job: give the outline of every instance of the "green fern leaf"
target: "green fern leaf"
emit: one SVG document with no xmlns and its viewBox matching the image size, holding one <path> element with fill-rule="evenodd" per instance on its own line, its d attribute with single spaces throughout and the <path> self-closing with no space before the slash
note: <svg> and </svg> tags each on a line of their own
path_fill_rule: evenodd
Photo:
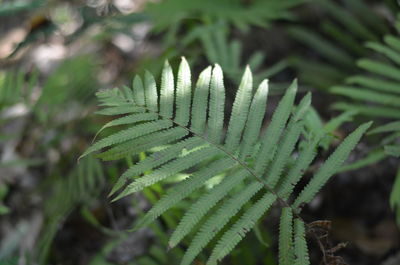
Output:
<svg viewBox="0 0 400 265">
<path fill-rule="evenodd" d="M 145 101 L 144 86 L 141 78 L 139 77 L 141 76 L 136 75 L 133 80 L 132 86 L 133 88 L 133 94 L 134 102 L 139 106 L 145 106 Z"/>
<path fill-rule="evenodd" d="M 146 106 L 149 110 L 153 112 L 157 112 L 158 110 L 158 98 L 156 82 L 153 75 L 150 72 L 146 71 L 145 75 L 144 86 L 144 90 Z"/>
<path fill-rule="evenodd" d="M 292 240 L 293 236 L 293 214 L 291 209 L 285 206 L 282 211 L 280 223 L 279 246 L 279 265 L 292 265 L 294 260 Z"/>
<path fill-rule="evenodd" d="M 400 112 L 398 109 L 394 108 L 379 106 L 367 106 L 364 104 L 357 104 L 353 103 L 351 104 L 343 102 L 339 102 L 332 105 L 333 108 L 338 110 L 349 111 L 356 111 L 358 114 L 370 117 L 379 117 L 396 119 L 400 119 Z"/>
<path fill-rule="evenodd" d="M 213 147 L 205 147 L 192 152 L 185 156 L 178 158 L 175 160 L 162 166 L 161 168 L 154 171 L 148 175 L 137 179 L 132 183 L 127 186 L 114 200 L 117 200 L 128 195 L 141 190 L 166 178 L 184 170 L 194 166 L 208 157 L 217 155 L 221 151 Z"/>
<path fill-rule="evenodd" d="M 377 61 L 368 59 L 362 59 L 357 62 L 357 64 L 359 67 L 369 71 L 376 74 L 381 75 L 385 77 L 392 78 L 393 80 L 400 81 L 400 69 L 395 68 L 391 65 Z"/>
<path fill-rule="evenodd" d="M 250 208 L 245 214 L 241 216 L 239 220 L 226 232 L 224 234 L 218 242 L 213 250 L 211 255 L 206 265 L 213 265 L 215 264 L 232 251 L 233 248 L 240 242 L 247 232 L 254 226 L 256 222 L 272 205 L 276 199 L 275 195 L 267 193 Z"/>
<path fill-rule="evenodd" d="M 157 121 L 153 121 L 138 125 L 132 128 L 127 129 L 114 134 L 107 137 L 97 142 L 86 150 L 86 151 L 81 157 L 81 158 L 89 154 L 99 150 L 106 147 L 129 140 L 131 140 L 147 134 L 167 128 L 172 126 L 172 122 L 165 120 L 161 120 Z"/>
<path fill-rule="evenodd" d="M 132 124 L 145 121 L 150 121 L 158 119 L 158 115 L 154 113 L 140 113 L 138 114 L 133 114 L 116 119 L 109 122 L 102 127 L 96 134 L 97 135 L 105 129 L 110 127 L 122 125 Z"/>
<path fill-rule="evenodd" d="M 188 64 L 184 57 L 181 62 L 179 67 L 178 78 L 176 92 L 176 114 L 175 121 L 179 124 L 185 126 L 188 124 L 190 115 L 191 95 L 191 78 L 190 69 Z"/>
<path fill-rule="evenodd" d="M 171 248 L 177 245 L 193 228 L 208 211 L 213 207 L 222 199 L 236 186 L 240 184 L 249 174 L 244 170 L 240 170 L 231 176 L 226 176 L 223 181 L 211 190 L 209 191 L 207 195 L 202 196 L 197 202 L 193 204 L 183 217 L 171 237 L 169 241 L 169 245 Z"/>
<path fill-rule="evenodd" d="M 253 182 L 249 185 L 248 185 L 241 191 L 233 197 L 226 201 L 217 211 L 217 212 L 207 219 L 204 224 L 199 230 L 182 259 L 181 265 L 187 265 L 191 264 L 194 259 L 207 244 L 227 223 L 234 215 L 236 215 L 243 205 L 263 187 L 257 182 Z M 212 260 L 214 259 L 212 254 L 208 263 L 213 264 Z M 218 247 L 218 243 L 216 247 Z"/>
<path fill-rule="evenodd" d="M 247 118 L 251 101 L 252 95 L 252 75 L 248 66 L 246 69 L 233 104 L 232 111 L 229 123 L 225 147 L 227 151 L 232 152 L 237 149 Z"/>
<path fill-rule="evenodd" d="M 106 115 L 110 116 L 119 115 L 128 114 L 132 113 L 145 112 L 145 109 L 141 107 L 135 107 L 130 104 L 126 103 L 128 104 L 121 104 L 121 105 L 109 108 L 105 108 L 96 112 L 96 114 L 102 115 Z"/>
<path fill-rule="evenodd" d="M 321 137 L 316 137 L 316 138 L 307 143 L 305 148 L 301 151 L 294 164 L 287 174 L 284 178 L 282 182 L 279 186 L 278 193 L 284 200 L 288 199 L 294 188 L 297 183 L 299 182 L 305 171 L 309 166 L 317 154 L 316 150 Z"/>
<path fill-rule="evenodd" d="M 255 170 L 258 173 L 263 172 L 272 158 L 274 153 L 273 150 L 275 148 L 280 136 L 289 117 L 291 112 L 295 97 L 297 89 L 297 80 L 295 80 L 290 86 L 282 99 L 279 104 L 273 115 L 272 120 L 265 133 L 262 139 L 262 145 L 260 150 L 257 155 Z"/>
<path fill-rule="evenodd" d="M 328 180 L 338 170 L 355 146 L 359 141 L 361 137 L 367 130 L 371 126 L 372 122 L 361 125 L 357 129 L 344 139 L 344 140 L 339 146 L 330 156 L 327 160 L 320 168 L 300 194 L 296 199 L 293 205 L 295 209 L 299 207 L 304 203 L 309 203 L 313 199 L 315 195 Z"/>
<path fill-rule="evenodd" d="M 123 173 L 115 184 L 110 193 L 109 196 L 113 194 L 123 186 L 130 178 L 141 175 L 146 171 L 157 167 L 175 158 L 181 154 L 183 149 L 190 150 L 203 144 L 203 140 L 197 137 L 192 137 L 181 141 L 160 151 L 154 153 L 149 157 L 141 161 L 133 166 Z"/>
<path fill-rule="evenodd" d="M 358 75 L 359 76 L 354 76 L 347 79 L 346 81 L 348 84 L 352 84 L 359 85 L 363 87 L 373 89 L 373 90 L 400 94 L 400 90 L 397 82 L 390 81 L 371 77 Z"/>
<path fill-rule="evenodd" d="M 281 149 L 274 158 L 274 161 L 271 166 L 267 173 L 267 177 L 266 182 L 268 186 L 273 187 L 278 183 L 279 179 L 284 168 L 287 163 L 292 152 L 293 151 L 302 131 L 303 127 L 303 123 L 298 122 L 289 127 L 285 134 L 281 143 L 279 144 Z"/>
<path fill-rule="evenodd" d="M 294 221 L 294 250 L 295 260 L 294 264 L 297 265 L 308 265 L 310 264 L 308 254 L 307 243 L 305 239 L 305 226 L 303 221 L 297 218 Z"/>
<path fill-rule="evenodd" d="M 216 64 L 212 72 L 212 75 L 210 89 L 209 124 L 208 122 L 209 130 L 209 138 L 211 142 L 216 143 L 220 143 L 222 135 L 224 119 L 225 94 L 225 90 L 223 82 L 223 75 L 222 70 L 219 65 Z"/>
<path fill-rule="evenodd" d="M 264 80 L 252 96 L 253 79 L 250 69 L 246 68 L 232 107 L 232 111 L 225 136 L 224 127 L 225 90 L 222 69 L 217 65 L 204 69 L 197 81 L 192 101 L 192 92 L 190 70 L 186 60 L 181 59 L 176 86 L 171 67 L 166 62 L 162 72 L 159 98 L 154 77 L 146 71 L 144 86 L 139 76 L 134 78 L 132 91 L 126 87 L 121 91 L 115 89 L 98 94 L 105 115 L 120 114 L 125 115 L 105 124 L 101 130 L 122 124 L 128 127 L 95 142 L 82 156 L 101 150 L 97 156 L 105 160 L 111 160 L 132 157 L 136 163 L 123 173 L 111 190 L 110 195 L 115 195 L 114 201 L 181 173 L 185 173 L 188 177 L 171 187 L 138 222 L 134 229 L 147 225 L 183 200 L 200 195 L 191 205 L 183 216 L 169 241 L 169 246 L 174 247 L 191 233 L 195 235 L 182 259 L 182 264 L 190 264 L 203 249 L 215 238 L 216 243 L 207 264 L 215 264 L 230 252 L 273 204 L 277 199 L 284 208 L 281 219 L 281 250 L 286 258 L 280 258 L 282 264 L 290 264 L 292 247 L 285 242 L 291 242 L 293 212 L 302 202 L 309 202 L 330 176 L 338 170 L 369 125 L 362 125 L 344 141 L 325 163 L 291 206 L 286 200 L 292 195 L 296 185 L 316 155 L 317 147 L 325 131 L 308 133 L 305 142 L 300 137 L 304 129 L 304 119 L 310 111 L 311 94 L 307 94 L 295 108 L 294 103 L 297 86 L 295 79 L 279 103 L 264 134 L 260 136 L 267 103 L 268 81 Z M 220 182 L 208 190 L 199 192 L 214 177 L 221 178 Z M 142 152 L 146 152 L 146 158 L 142 160 L 136 158 Z M 225 227 L 232 219 L 237 220 L 231 227 Z M 226 230 L 219 238 L 219 231 Z"/>
<path fill-rule="evenodd" d="M 400 121 L 394 121 L 381 126 L 377 127 L 372 130 L 370 130 L 368 134 L 375 134 L 380 133 L 393 132 L 400 131 Z"/>
<path fill-rule="evenodd" d="M 194 190 L 198 189 L 203 186 L 206 181 L 214 176 L 220 172 L 225 170 L 231 167 L 236 164 L 232 159 L 228 158 L 218 160 L 210 164 L 209 166 L 202 169 L 197 172 L 191 177 L 178 184 L 177 186 L 169 190 L 165 196 L 161 198 L 135 227 L 134 230 L 149 224 L 157 218 L 163 213 L 170 208 L 191 194 Z"/>
<path fill-rule="evenodd" d="M 240 159 L 243 159 L 250 155 L 258 138 L 259 138 L 260 131 L 265 114 L 267 104 L 268 88 L 268 81 L 264 80 L 260 85 L 257 90 L 253 98 L 250 109 L 243 137 L 243 143 L 241 149 L 240 155 Z"/>
<path fill-rule="evenodd" d="M 394 49 L 398 51 L 400 51 L 400 39 L 398 37 L 390 35 L 388 35 L 384 37 L 384 40 L 387 45 Z"/>
<path fill-rule="evenodd" d="M 174 94 L 174 78 L 172 70 L 168 62 L 169 61 L 166 61 L 163 69 L 162 76 L 160 92 L 160 114 L 167 118 L 172 118 L 173 114 Z"/>
<path fill-rule="evenodd" d="M 394 50 L 386 46 L 379 43 L 369 42 L 365 46 L 379 53 L 383 54 L 389 59 L 393 61 L 398 64 L 400 64 L 400 54 Z"/>
<path fill-rule="evenodd" d="M 165 145 L 180 139 L 184 137 L 188 134 L 188 131 L 184 129 L 179 127 L 175 127 L 170 129 L 162 130 L 142 136 L 136 139 L 125 142 L 121 144 L 116 145 L 108 150 L 97 155 L 100 158 L 105 161 L 121 159 L 126 157 L 135 155 L 155 147 Z"/>
<path fill-rule="evenodd" d="M 370 91 L 360 88 L 353 87 L 347 86 L 336 86 L 331 88 L 331 91 L 334 93 L 346 96 L 353 99 L 363 101 L 367 101 L 384 105 L 394 106 L 396 107 L 400 107 L 400 96 L 396 96 L 389 94 L 383 94 L 379 92 Z"/>
<path fill-rule="evenodd" d="M 200 134 L 204 133 L 207 116 L 208 99 L 212 68 L 208 66 L 200 75 L 196 87 L 194 94 L 193 103 L 192 117 L 191 124 L 191 129 L 196 133 Z"/>
</svg>

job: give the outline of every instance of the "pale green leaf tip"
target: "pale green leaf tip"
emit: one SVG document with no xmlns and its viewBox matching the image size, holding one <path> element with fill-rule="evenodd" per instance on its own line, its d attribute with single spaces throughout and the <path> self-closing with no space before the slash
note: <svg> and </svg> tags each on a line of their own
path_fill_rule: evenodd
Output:
<svg viewBox="0 0 400 265">
<path fill-rule="evenodd" d="M 222 73 L 222 69 L 221 66 L 217 63 L 215 64 L 214 65 L 214 71 L 221 71 Z"/>
<path fill-rule="evenodd" d="M 84 153 L 83 155 L 79 156 L 77 160 L 78 165 L 80 161 L 84 156 Z"/>
<path fill-rule="evenodd" d="M 296 93 L 298 88 L 298 83 L 297 79 L 298 78 L 294 79 L 288 89 L 288 92 L 292 93 Z"/>
<path fill-rule="evenodd" d="M 307 92 L 307 93 L 304 98 L 306 100 L 306 104 L 307 106 L 311 105 L 312 99 L 312 94 L 311 92 Z"/>
<path fill-rule="evenodd" d="M 262 80 L 262 81 L 260 85 L 261 86 L 268 86 L 269 82 L 269 79 L 266 79 Z"/>
<path fill-rule="evenodd" d="M 111 200 L 111 204 L 112 203 L 116 201 L 119 200 L 124 197 L 128 195 L 130 194 L 128 193 L 127 195 L 126 189 L 125 189 L 120 193 L 116 196 L 116 197 Z"/>
<path fill-rule="evenodd" d="M 82 155 L 78 157 L 77 162 L 79 163 L 81 159 L 87 156 L 90 152 L 86 151 L 82 154 Z"/>
<path fill-rule="evenodd" d="M 268 79 L 264 79 L 259 85 L 258 89 L 257 87 L 257 92 L 255 93 L 264 93 L 268 94 L 269 92 L 269 81 Z"/>
<path fill-rule="evenodd" d="M 361 125 L 360 127 L 366 128 L 365 129 L 365 130 L 369 129 L 373 123 L 373 121 L 368 121 L 370 122 L 367 122 Z"/>
<path fill-rule="evenodd" d="M 168 243 L 168 248 L 169 250 L 175 247 L 176 245 L 176 243 L 171 241 L 170 239 Z"/>
<path fill-rule="evenodd" d="M 189 67 L 189 65 L 185 57 L 183 55 L 181 58 L 181 66 L 188 67 Z"/>
<path fill-rule="evenodd" d="M 148 80 L 151 80 L 151 82 L 155 82 L 155 80 L 154 76 L 150 71 L 146 69 L 145 72 L 145 84 L 147 80 L 148 83 Z"/>
<path fill-rule="evenodd" d="M 107 196 L 110 197 L 114 195 L 119 189 L 119 187 L 117 190 L 116 185 L 114 185 L 114 186 L 108 194 Z"/>
<path fill-rule="evenodd" d="M 211 73 L 212 67 L 213 66 L 209 66 L 203 70 L 200 74 L 201 75 L 209 74 L 210 71 Z"/>
</svg>

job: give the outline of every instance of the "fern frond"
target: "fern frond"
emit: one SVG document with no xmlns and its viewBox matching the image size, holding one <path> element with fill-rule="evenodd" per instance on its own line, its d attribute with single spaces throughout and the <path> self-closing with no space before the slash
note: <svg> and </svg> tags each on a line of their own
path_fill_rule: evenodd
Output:
<svg viewBox="0 0 400 265">
<path fill-rule="evenodd" d="M 360 126 L 353 132 L 343 140 L 343 141 L 333 153 L 329 157 L 313 177 L 296 199 L 293 205 L 294 208 L 298 208 L 304 203 L 309 203 L 313 199 L 315 195 L 328 180 L 338 170 L 355 146 L 359 141 L 361 137 L 368 129 L 371 126 L 372 122 L 364 124 Z"/>
<path fill-rule="evenodd" d="M 147 109 L 148 109 L 153 112 L 157 112 L 158 110 L 158 98 L 156 82 L 154 76 L 149 72 L 147 71 L 145 72 L 144 87 L 145 101 Z"/>
<path fill-rule="evenodd" d="M 400 70 L 393 66 L 386 63 L 383 63 L 379 61 L 368 59 L 361 59 L 356 63 L 359 67 L 368 71 L 385 77 L 392 78 L 393 80 L 400 81 Z"/>
<path fill-rule="evenodd" d="M 399 158 L 400 156 L 400 146 L 398 145 L 385 145 L 384 147 L 385 153 L 391 156 Z"/>
<path fill-rule="evenodd" d="M 143 177 L 137 179 L 132 183 L 127 186 L 115 199 L 116 200 L 138 191 L 142 190 L 142 189 L 158 182 L 168 177 L 178 173 L 194 166 L 208 157 L 212 157 L 222 152 L 214 147 L 204 147 L 188 154 L 162 166 L 162 167 Z"/>
<path fill-rule="evenodd" d="M 279 265 L 292 265 L 294 261 L 294 255 L 292 242 L 293 234 L 293 214 L 291 209 L 285 206 L 282 211 L 280 223 L 279 246 Z"/>
<path fill-rule="evenodd" d="M 141 112 L 145 112 L 145 109 L 141 107 L 135 107 L 131 105 L 133 104 L 121 104 L 121 105 L 113 107 L 107 108 L 101 109 L 103 110 L 96 111 L 96 114 L 108 116 L 120 115 L 134 113 Z"/>
<path fill-rule="evenodd" d="M 359 115 L 377 118 L 394 119 L 396 120 L 371 130 L 370 134 L 386 133 L 390 132 L 392 134 L 382 140 L 383 147 L 351 165 L 341 168 L 351 170 L 381 160 L 386 155 L 400 156 L 400 147 L 396 139 L 399 139 L 400 125 L 399 126 L 400 112 L 400 36 L 388 35 L 384 37 L 384 42 L 368 42 L 365 46 L 374 52 L 374 59 L 365 58 L 358 60 L 357 64 L 361 69 L 365 70 L 363 74 L 351 77 L 345 81 L 352 86 L 337 86 L 332 88 L 332 92 L 345 96 L 356 103 L 341 102 L 334 104 L 334 108 L 345 110 L 352 109 L 357 111 Z M 375 55 L 380 55 L 382 58 Z M 396 24 L 398 24 L 399 18 Z"/>
<path fill-rule="evenodd" d="M 200 134 L 204 133 L 207 116 L 208 99 L 212 68 L 210 66 L 202 71 L 197 82 L 193 100 L 193 106 L 191 124 L 191 129 L 196 133 Z"/>
<path fill-rule="evenodd" d="M 400 96 L 396 96 L 389 94 L 383 94 L 379 92 L 369 91 L 361 88 L 346 86 L 335 86 L 331 88 L 332 92 L 337 94 L 346 96 L 353 99 L 361 101 L 367 101 L 379 104 L 391 106 L 400 107 Z"/>
<path fill-rule="evenodd" d="M 299 27 L 293 27 L 288 31 L 293 37 L 303 42 L 307 45 L 311 47 L 318 52 L 327 59 L 339 64 L 347 66 L 352 64 L 352 59 L 346 52 L 339 48 L 335 45 L 324 39 L 317 34 L 305 28 Z"/>
<path fill-rule="evenodd" d="M 213 265 L 215 264 L 232 251 L 235 246 L 240 242 L 247 232 L 249 232 L 256 222 L 272 205 L 276 201 L 276 196 L 272 194 L 267 193 L 260 199 L 248 210 L 240 218 L 227 232 L 225 232 L 214 248 L 210 257 L 206 265 Z"/>
<path fill-rule="evenodd" d="M 101 104 L 98 105 L 105 107 L 106 106 L 110 107 L 123 105 L 128 102 L 127 101 L 124 97 L 121 91 L 117 88 L 112 88 L 114 89 L 110 89 L 97 92 L 96 95 L 101 103 Z"/>
<path fill-rule="evenodd" d="M 144 87 L 139 76 L 134 79 L 134 89 L 131 93 L 126 87 L 123 92 L 114 90 L 100 94 L 102 105 L 106 107 L 105 114 L 120 113 L 126 114 L 106 124 L 103 129 L 117 125 L 129 127 L 95 142 L 82 156 L 102 150 L 98 157 L 107 160 L 131 157 L 137 162 L 122 174 L 109 194 L 115 196 L 114 201 L 181 173 L 189 176 L 170 188 L 154 205 L 136 225 L 135 229 L 149 224 L 165 212 L 183 200 L 200 195 L 184 214 L 169 241 L 169 247 L 177 246 L 188 234 L 195 233 L 182 260 L 183 265 L 189 265 L 203 249 L 215 238 L 216 243 L 207 264 L 215 264 L 230 252 L 277 200 L 284 209 L 282 213 L 282 239 L 286 242 L 291 242 L 293 227 L 292 220 L 300 203 L 309 201 L 347 157 L 369 125 L 363 125 L 347 137 L 321 168 L 292 205 L 286 201 L 292 194 L 296 185 L 316 155 L 316 149 L 325 131 L 308 133 L 306 142 L 301 142 L 300 136 L 304 130 L 304 120 L 310 111 L 311 94 L 307 94 L 294 108 L 297 83 L 295 79 L 280 101 L 264 134 L 260 136 L 267 103 L 268 83 L 265 79 L 252 95 L 253 79 L 250 69 L 246 68 L 234 101 L 225 136 L 224 129 L 225 90 L 222 69 L 217 65 L 204 69 L 197 81 L 193 97 L 190 70 L 186 60 L 182 58 L 176 85 L 174 85 L 172 70 L 167 62 L 163 67 L 159 98 L 157 94 L 157 87 L 153 76 L 146 72 Z M 199 191 L 214 177 L 222 178 L 219 183 L 205 191 Z M 143 151 L 149 154 L 141 161 L 135 157 Z M 281 246 L 283 252 L 292 252 L 291 247 Z M 237 220 L 232 226 L 226 227 L 231 220 Z M 221 237 L 216 238 L 222 229 L 226 229 Z"/>
<path fill-rule="evenodd" d="M 212 72 L 211 84 L 210 85 L 209 120 L 208 124 L 209 128 L 209 138 L 211 142 L 216 143 L 220 143 L 222 135 L 224 119 L 225 94 L 225 90 L 223 82 L 223 75 L 222 70 L 218 64 L 216 64 Z"/>
<path fill-rule="evenodd" d="M 355 111 L 359 114 L 364 116 L 373 117 L 379 117 L 395 119 L 400 119 L 400 112 L 398 109 L 389 107 L 379 106 L 372 106 L 374 105 L 369 106 L 364 104 L 349 103 L 343 102 L 339 102 L 332 105 L 334 109 L 345 111 Z"/>
<path fill-rule="evenodd" d="M 241 83 L 239 87 L 233 104 L 232 111 L 229 123 L 225 147 L 227 151 L 232 152 L 237 149 L 247 118 L 251 101 L 252 95 L 252 76 L 249 67 L 246 67 Z"/>
<path fill-rule="evenodd" d="M 173 233 L 170 239 L 169 244 L 170 247 L 174 247 L 187 235 L 206 213 L 213 207 L 222 199 L 235 187 L 249 175 L 245 170 L 240 170 L 232 175 L 224 178 L 223 181 L 211 190 L 207 194 L 203 196 L 195 203 L 189 209 L 182 218 L 179 224 Z"/>
<path fill-rule="evenodd" d="M 166 60 L 162 73 L 162 75 L 160 91 L 160 114 L 166 117 L 167 118 L 172 118 L 173 114 L 174 94 L 174 78 L 173 74 L 172 69 L 169 64 Z"/>
<path fill-rule="evenodd" d="M 375 51 L 384 55 L 389 59 L 398 64 L 400 64 L 400 54 L 396 51 L 382 44 L 373 42 L 368 42 L 365 46 Z"/>
<path fill-rule="evenodd" d="M 133 90 L 133 94 L 134 102 L 139 106 L 145 106 L 145 101 L 144 86 L 142 80 L 140 76 L 136 75 L 133 80 L 132 86 Z"/>
<path fill-rule="evenodd" d="M 185 198 L 197 189 L 201 188 L 207 180 L 211 178 L 220 172 L 228 169 L 236 164 L 236 162 L 229 158 L 226 158 L 215 161 L 206 167 L 198 171 L 189 178 L 183 181 L 168 191 L 165 196 L 160 199 L 146 214 L 142 220 L 134 227 L 137 229 L 146 225 L 147 225 L 157 218 L 163 213 L 172 207 Z"/>
<path fill-rule="evenodd" d="M 305 237 L 305 226 L 303 221 L 297 218 L 294 221 L 294 250 L 295 260 L 294 264 L 297 265 L 308 265 L 310 264 L 308 254 L 307 243 Z"/>
<path fill-rule="evenodd" d="M 303 129 L 303 122 L 297 122 L 288 128 L 284 136 L 282 142 L 278 145 L 280 145 L 280 150 L 276 156 L 270 168 L 267 173 L 267 177 L 266 182 L 268 186 L 273 187 L 278 183 L 280 177 L 283 170 L 289 159 L 289 158 L 293 151 Z"/>
<path fill-rule="evenodd" d="M 350 77 L 345 81 L 349 84 L 359 85 L 365 88 L 369 88 L 378 91 L 390 92 L 391 93 L 400 94 L 400 90 L 398 87 L 398 83 L 396 82 L 381 79 L 377 79 L 377 78 L 359 75 L 351 77 Z"/>
<path fill-rule="evenodd" d="M 300 135 L 304 128 L 304 124 L 302 120 L 305 114 L 309 109 L 311 101 L 311 95 L 307 94 L 300 102 L 293 114 L 279 144 L 280 148 L 279 152 L 275 156 L 267 172 L 267 177 L 266 184 L 274 189 L 280 179 L 282 173 L 289 160 L 291 155 L 300 136 Z"/>
<path fill-rule="evenodd" d="M 265 114 L 267 104 L 268 88 L 268 80 L 264 80 L 259 86 L 253 98 L 250 108 L 250 110 L 247 121 L 243 137 L 243 144 L 242 144 L 239 158 L 244 159 L 251 154 L 252 151 L 256 142 L 259 137 L 260 131 Z"/>
<path fill-rule="evenodd" d="M 380 133 L 393 132 L 400 131 L 400 121 L 394 121 L 381 126 L 377 127 L 372 130 L 369 131 L 368 134 L 375 134 Z"/>
<path fill-rule="evenodd" d="M 255 171 L 258 173 L 263 172 L 267 166 L 268 162 L 272 159 L 274 153 L 273 150 L 275 148 L 280 136 L 289 117 L 293 106 L 295 97 L 297 90 L 297 80 L 295 80 L 290 86 L 276 109 L 272 117 L 272 120 L 265 133 L 262 139 L 262 145 L 257 155 L 256 162 Z"/>
<path fill-rule="evenodd" d="M 228 222 L 232 217 L 236 215 L 245 203 L 259 191 L 263 187 L 257 182 L 253 182 L 248 185 L 242 190 L 222 204 L 220 208 L 212 215 L 207 219 L 194 237 L 182 260 L 181 265 L 187 265 L 191 264 L 194 259 L 200 252 L 216 235 Z M 241 175 L 235 175 L 239 177 Z"/>
<path fill-rule="evenodd" d="M 342 24 L 345 28 L 347 28 L 361 39 L 371 40 L 375 40 L 375 38 L 374 33 L 371 32 L 369 28 L 364 25 L 363 23 L 356 19 L 353 19 L 353 17 L 349 11 L 342 7 L 336 4 L 332 1 L 321 1 L 322 6 L 326 7 L 328 11 L 332 14 L 332 16 L 336 18 L 338 22 Z"/>
<path fill-rule="evenodd" d="M 384 38 L 385 43 L 392 48 L 398 51 L 400 51 L 400 42 L 399 38 L 398 38 L 395 36 L 390 35 L 386 35 Z"/>
<path fill-rule="evenodd" d="M 142 124 L 140 124 L 132 128 L 126 129 L 124 130 L 109 136 L 97 142 L 86 150 L 86 151 L 81 157 L 87 156 L 89 154 L 109 146 L 126 141 L 134 139 L 147 134 L 171 127 L 173 122 L 166 120 L 159 120 L 157 121 L 152 121 Z"/>
<path fill-rule="evenodd" d="M 154 153 L 149 157 L 141 161 L 130 168 L 123 173 L 115 184 L 110 193 L 109 196 L 113 194 L 123 186 L 129 179 L 133 177 L 138 176 L 146 171 L 157 167 L 175 158 L 181 154 L 183 149 L 190 150 L 203 144 L 203 140 L 197 137 L 192 137 L 181 141 L 160 151 Z"/>
<path fill-rule="evenodd" d="M 182 61 L 179 67 L 177 84 L 176 91 L 176 115 L 175 119 L 176 123 L 186 126 L 188 124 L 190 115 L 191 97 L 191 75 L 189 66 L 185 58 L 182 58 Z"/>
<path fill-rule="evenodd" d="M 133 114 L 116 119 L 109 122 L 102 127 L 97 133 L 98 134 L 105 129 L 110 127 L 122 125 L 132 124 L 145 121 L 150 121 L 154 120 L 158 118 L 158 115 L 154 113 L 140 113 L 138 114 Z"/>
<path fill-rule="evenodd" d="M 165 145 L 180 139 L 184 137 L 189 133 L 185 129 L 178 127 L 168 129 L 159 131 L 142 136 L 133 140 L 128 141 L 117 145 L 97 155 L 100 158 L 105 161 L 121 159 L 126 157 L 135 155 L 155 147 Z"/>
<path fill-rule="evenodd" d="M 285 199 L 285 200 L 289 198 L 290 194 L 292 193 L 295 186 L 301 179 L 305 171 L 313 161 L 317 153 L 316 150 L 320 140 L 320 137 L 316 137 L 316 138 L 307 143 L 305 148 L 301 151 L 294 164 L 287 174 L 284 178 L 282 182 L 279 186 L 278 193 L 281 197 Z"/>
<path fill-rule="evenodd" d="M 317 3 L 325 15 L 320 24 L 319 30 L 310 31 L 306 25 L 293 27 L 289 28 L 289 34 L 297 41 L 303 44 L 317 53 L 316 59 L 311 59 L 305 56 L 299 56 L 298 60 L 292 61 L 300 73 L 300 79 L 309 83 L 315 87 L 323 89 L 328 89 L 332 86 L 340 83 L 350 75 L 358 72 L 355 63 L 358 59 L 368 55 L 368 48 L 364 46 L 364 43 L 380 40 L 383 35 L 391 31 L 385 18 L 380 13 L 373 9 L 364 1 L 358 0 L 346 1 L 340 1 L 324 0 Z"/>
</svg>

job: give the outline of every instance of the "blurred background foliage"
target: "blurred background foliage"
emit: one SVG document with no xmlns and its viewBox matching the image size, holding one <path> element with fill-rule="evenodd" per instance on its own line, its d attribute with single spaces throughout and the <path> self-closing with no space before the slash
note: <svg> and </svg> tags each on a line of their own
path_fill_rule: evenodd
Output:
<svg viewBox="0 0 400 265">
<path fill-rule="evenodd" d="M 329 218 L 337 222 L 332 237 L 333 242 L 352 242 L 341 254 L 349 264 L 400 264 L 399 240 L 394 211 L 400 220 L 400 169 L 395 180 L 399 154 L 400 48 L 398 13 L 399 3 L 392 0 L 127 0 L 0 0 L 0 264 L 136 264 L 140 265 L 178 264 L 186 245 L 167 251 L 168 237 L 185 205 L 175 208 L 148 229 L 130 233 L 126 232 L 152 203 L 164 193 L 164 187 L 155 185 L 140 196 L 133 196 L 111 204 L 107 194 L 116 178 L 124 168 L 124 164 L 112 163 L 100 164 L 93 156 L 77 163 L 77 158 L 89 144 L 96 132 L 105 121 L 95 115 L 96 105 L 94 94 L 97 90 L 130 84 L 134 73 L 141 73 L 146 69 L 159 74 L 165 60 L 169 59 L 174 69 L 183 54 L 197 73 L 208 64 L 219 63 L 225 71 L 227 97 L 231 100 L 245 66 L 250 64 L 257 84 L 263 78 L 270 78 L 271 93 L 279 96 L 286 85 L 298 76 L 301 92 L 312 90 L 316 111 L 308 115 L 307 126 L 313 130 L 328 130 L 332 136 L 320 145 L 326 152 L 359 122 L 374 119 L 376 127 L 343 169 L 338 179 L 306 211 L 307 219 Z M 269 228 L 274 224 L 260 223 L 223 264 L 276 264 L 277 233 Z M 316 243 L 311 241 L 312 264 L 318 264 L 321 254 Z M 204 264 L 205 255 L 196 264 Z"/>
</svg>

